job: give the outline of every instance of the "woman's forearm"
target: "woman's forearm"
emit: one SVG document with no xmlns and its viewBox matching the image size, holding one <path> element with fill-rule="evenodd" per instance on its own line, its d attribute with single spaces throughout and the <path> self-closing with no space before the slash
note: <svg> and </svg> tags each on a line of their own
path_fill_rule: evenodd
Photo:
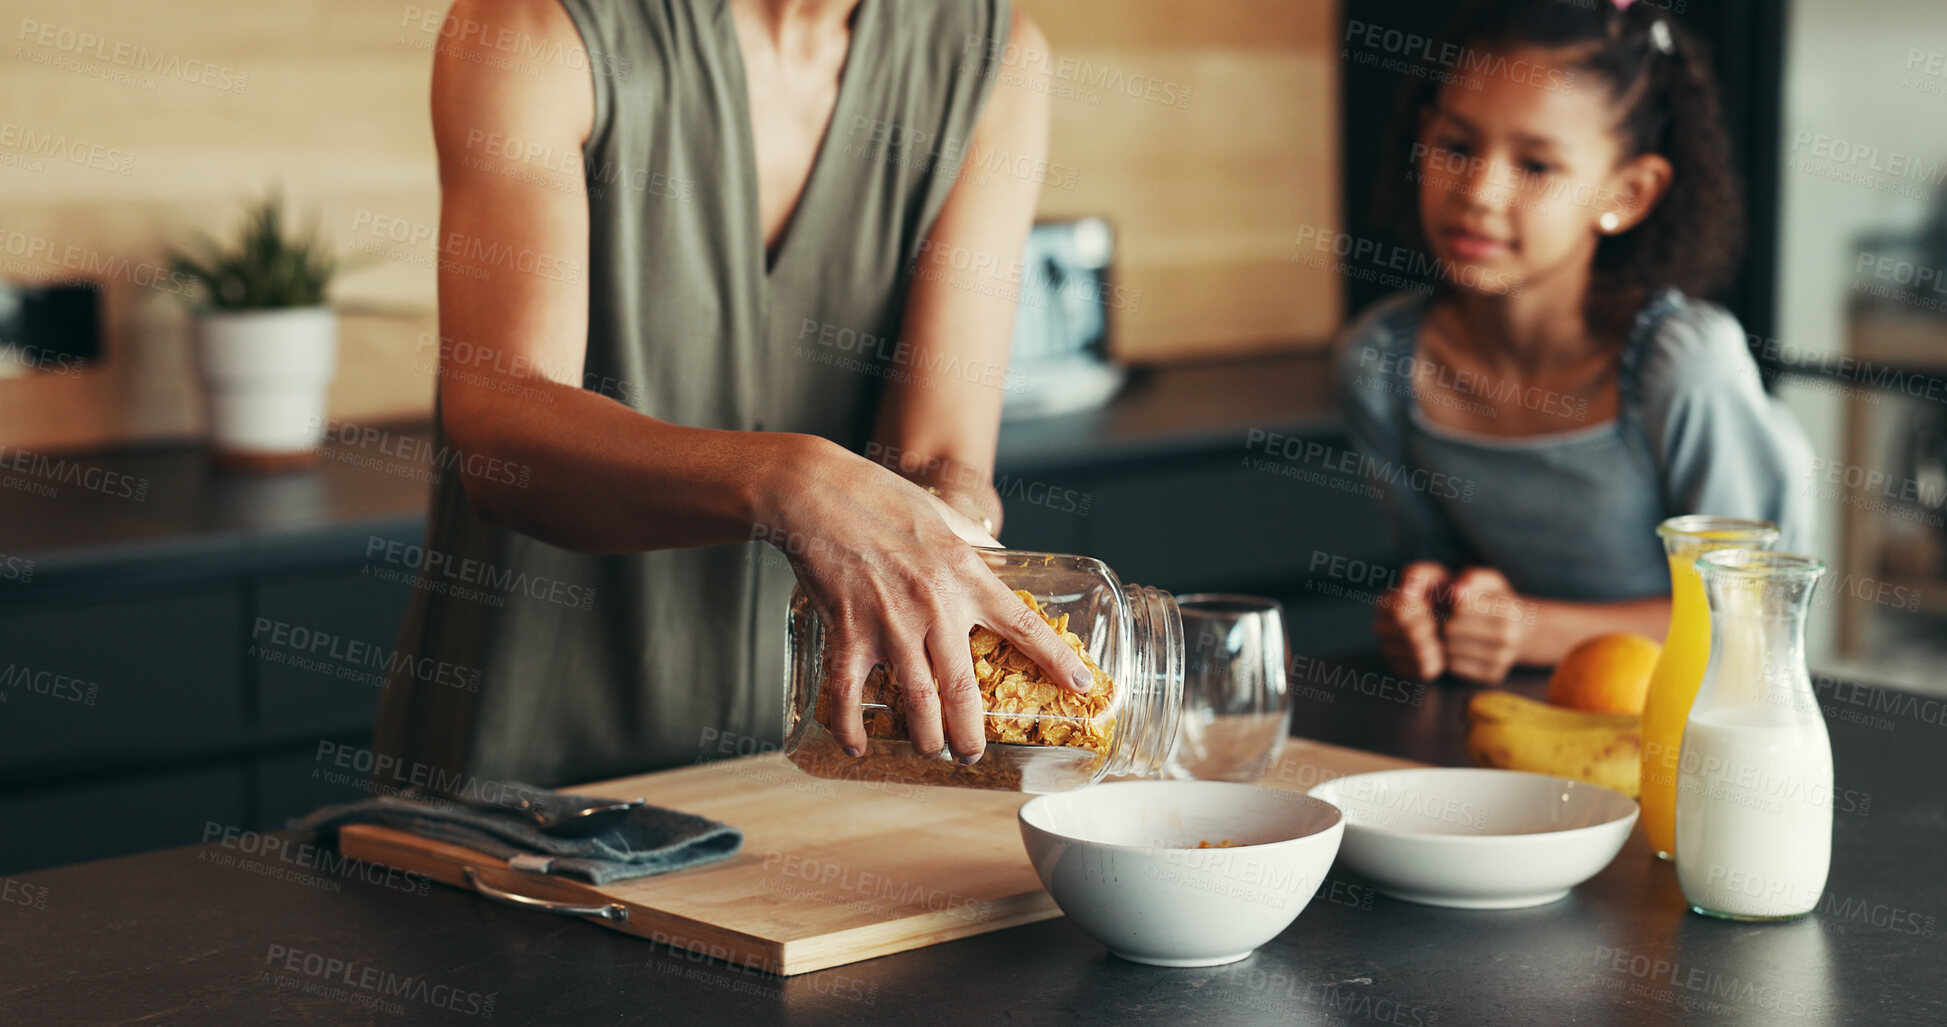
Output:
<svg viewBox="0 0 1947 1027">
<path fill-rule="evenodd" d="M 1669 599 L 1659 598 L 1618 602 L 1596 603 L 1527 599 L 1535 611 L 1534 625 L 1526 634 L 1517 662 L 1532 665 L 1553 665 L 1578 643 L 1594 635 L 1618 632 L 1636 633 L 1661 643 L 1667 629 L 1671 604 Z"/>
<path fill-rule="evenodd" d="M 766 538 L 778 527 L 788 497 L 838 447 L 815 436 L 689 428 L 652 419 L 602 395 L 557 382 L 528 378 L 531 391 L 520 399 L 450 388 L 441 412 L 452 454 L 442 456 L 448 473 L 461 473 L 470 502 L 485 519 L 572 551 L 603 554 L 740 542 Z"/>
</svg>

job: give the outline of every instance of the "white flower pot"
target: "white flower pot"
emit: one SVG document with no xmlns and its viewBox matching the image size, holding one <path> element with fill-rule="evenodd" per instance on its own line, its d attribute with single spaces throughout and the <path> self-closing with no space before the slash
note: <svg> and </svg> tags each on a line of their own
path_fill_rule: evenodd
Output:
<svg viewBox="0 0 1947 1027">
<path fill-rule="evenodd" d="M 300 308 L 201 312 L 195 319 L 198 357 L 208 402 L 211 440 L 219 461 L 248 467 L 273 468 L 307 463 L 313 458 L 325 424 L 327 390 L 336 370 L 336 314 L 327 306 Z"/>
</svg>

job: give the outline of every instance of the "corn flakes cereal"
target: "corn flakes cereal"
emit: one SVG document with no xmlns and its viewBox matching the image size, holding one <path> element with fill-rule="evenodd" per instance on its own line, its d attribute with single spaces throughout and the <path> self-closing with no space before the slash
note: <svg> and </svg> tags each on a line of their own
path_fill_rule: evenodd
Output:
<svg viewBox="0 0 1947 1027">
<path fill-rule="evenodd" d="M 1087 693 L 1076 694 L 1048 680 L 1040 666 L 992 629 L 977 625 L 969 633 L 969 649 L 984 708 L 986 741 L 1000 745 L 1059 746 L 1092 751 L 1097 761 L 1106 758 L 1114 737 L 1115 719 L 1111 711 L 1115 684 L 1087 652 L 1080 637 L 1069 629 L 1069 614 L 1050 618 L 1030 592 L 1017 590 L 1015 594 L 1044 620 L 1089 669 L 1095 683 Z M 896 756 L 905 765 L 892 776 L 929 783 L 977 784 L 988 787 L 1016 787 L 1020 773 L 1007 767 L 1013 761 L 992 752 L 979 763 L 968 768 L 944 759 L 921 757 L 906 748 L 878 743 L 909 741 L 904 694 L 887 666 L 879 665 L 870 672 L 862 690 L 863 721 L 868 739 L 868 762 Z M 828 689 L 818 697 L 816 719 L 829 730 L 836 704 Z"/>
</svg>

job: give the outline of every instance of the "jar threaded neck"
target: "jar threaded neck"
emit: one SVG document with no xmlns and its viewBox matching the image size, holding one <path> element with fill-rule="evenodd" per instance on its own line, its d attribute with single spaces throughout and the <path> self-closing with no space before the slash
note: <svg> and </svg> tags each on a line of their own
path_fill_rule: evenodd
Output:
<svg viewBox="0 0 1947 1027">
<path fill-rule="evenodd" d="M 1131 583 L 1124 592 L 1130 607 L 1126 696 L 1105 770 L 1105 775 L 1150 774 L 1167 765 L 1179 734 L 1183 689 L 1184 647 L 1182 618 L 1174 596 L 1163 590 Z"/>
</svg>

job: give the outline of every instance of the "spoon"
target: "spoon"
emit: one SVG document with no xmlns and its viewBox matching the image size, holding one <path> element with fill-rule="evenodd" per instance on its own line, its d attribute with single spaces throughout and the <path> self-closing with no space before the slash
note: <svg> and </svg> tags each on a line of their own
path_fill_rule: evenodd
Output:
<svg viewBox="0 0 1947 1027">
<path fill-rule="evenodd" d="M 573 797 L 547 792 L 508 793 L 501 801 L 479 800 L 458 800 L 436 794 L 414 786 L 400 791 L 397 796 L 409 801 L 448 805 L 483 811 L 510 811 L 520 813 L 531 819 L 539 830 L 548 833 L 566 825 L 584 825 L 598 815 L 627 812 L 646 804 L 646 799 L 639 797 L 623 800 L 593 797 Z"/>
</svg>

